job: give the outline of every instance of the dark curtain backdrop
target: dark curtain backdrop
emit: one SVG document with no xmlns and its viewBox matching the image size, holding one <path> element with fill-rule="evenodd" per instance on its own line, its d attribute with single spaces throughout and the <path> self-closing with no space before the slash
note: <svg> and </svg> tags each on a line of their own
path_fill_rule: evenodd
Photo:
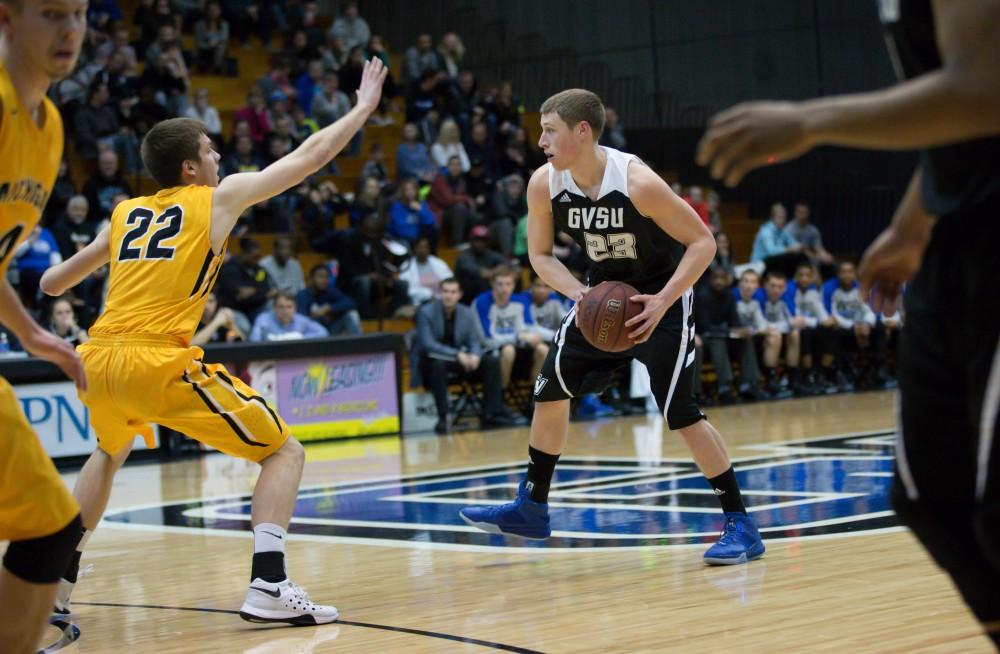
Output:
<svg viewBox="0 0 1000 654">
<path fill-rule="evenodd" d="M 552 92 L 578 86 L 593 90 L 618 109 L 627 130 L 631 150 L 663 168 L 678 171 L 684 183 L 708 183 L 708 177 L 692 163 L 694 145 L 714 112 L 748 99 L 796 99 L 869 90 L 890 85 L 894 80 L 873 0 L 561 0 L 382 0 L 361 2 L 361 10 L 376 32 L 382 32 L 394 51 L 403 52 L 422 30 L 431 33 L 436 41 L 444 31 L 456 31 L 468 49 L 464 64 L 486 83 L 509 78 L 528 110 L 534 110 Z M 737 190 L 723 191 L 724 199 L 750 202 L 751 216 L 762 217 L 772 201 L 802 198 L 813 202 L 815 218 L 831 248 L 841 252 L 859 252 L 888 221 L 904 189 L 915 160 L 912 155 L 859 153 L 826 148 L 797 161 L 750 175 Z"/>
</svg>

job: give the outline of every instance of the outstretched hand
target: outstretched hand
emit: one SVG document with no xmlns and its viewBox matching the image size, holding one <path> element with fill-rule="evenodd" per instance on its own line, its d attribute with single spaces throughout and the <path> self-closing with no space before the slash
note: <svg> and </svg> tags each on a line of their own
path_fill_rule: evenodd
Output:
<svg viewBox="0 0 1000 654">
<path fill-rule="evenodd" d="M 365 63 L 361 81 L 357 94 L 357 104 L 369 112 L 374 111 L 380 102 L 383 83 L 389 71 L 378 57 L 373 57 Z"/>
<path fill-rule="evenodd" d="M 699 165 L 710 167 L 709 171 L 712 178 L 724 180 L 726 186 L 735 187 L 745 175 L 757 168 L 795 158 L 805 153 L 814 145 L 810 139 L 800 105 L 788 102 L 750 102 L 738 105 L 713 117 L 697 148 L 696 160 Z"/>
</svg>

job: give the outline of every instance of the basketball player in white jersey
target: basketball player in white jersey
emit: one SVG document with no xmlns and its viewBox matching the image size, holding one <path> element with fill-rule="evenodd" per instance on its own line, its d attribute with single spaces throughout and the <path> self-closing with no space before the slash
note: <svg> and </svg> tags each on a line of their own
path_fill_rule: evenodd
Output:
<svg viewBox="0 0 1000 654">
<path fill-rule="evenodd" d="M 736 476 L 721 436 L 700 411 L 694 401 L 694 322 L 692 285 L 701 277 L 716 253 L 715 239 L 690 206 L 637 157 L 596 144 L 606 120 L 604 106 L 593 92 L 572 88 L 550 97 L 541 107 L 542 134 L 539 144 L 549 161 L 534 173 L 528 187 L 528 248 L 532 267 L 550 286 L 578 303 L 592 286 L 604 281 L 625 281 L 640 292 L 630 300 L 643 304 L 643 312 L 625 324 L 636 345 L 623 353 L 606 353 L 587 343 L 575 322 L 575 309 L 564 320 L 535 384 L 535 409 L 531 431 L 527 472 L 513 503 L 497 506 L 464 508 L 460 515 L 468 523 L 488 531 L 545 540 L 551 533 L 547 499 L 555 465 L 566 444 L 571 398 L 607 388 L 616 370 L 637 359 L 649 369 L 652 391 L 670 429 L 678 431 L 720 502 L 724 513 L 722 536 L 703 556 L 708 564 L 738 564 L 760 557 L 765 549 L 754 522 L 747 515 Z M 568 232 L 587 254 L 592 264 L 588 285 L 581 284 L 552 253 L 555 230 Z"/>
</svg>

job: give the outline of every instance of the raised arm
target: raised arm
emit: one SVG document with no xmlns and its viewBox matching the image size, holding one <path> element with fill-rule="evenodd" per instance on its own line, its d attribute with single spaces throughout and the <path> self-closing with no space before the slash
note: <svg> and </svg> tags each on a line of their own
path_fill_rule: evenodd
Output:
<svg viewBox="0 0 1000 654">
<path fill-rule="evenodd" d="M 46 270 L 40 281 L 40 289 L 46 294 L 52 296 L 62 295 L 65 291 L 78 285 L 97 269 L 108 263 L 110 258 L 109 241 L 109 227 L 105 227 L 95 238 L 92 242 L 68 259 Z"/>
<path fill-rule="evenodd" d="M 214 194 L 212 211 L 211 244 L 216 253 L 220 251 L 239 217 L 248 207 L 277 195 L 298 184 L 318 171 L 339 153 L 365 122 L 380 100 L 382 87 L 387 71 L 380 60 L 376 58 L 366 62 L 356 105 L 349 113 L 336 122 L 313 134 L 292 152 L 259 172 L 228 175 L 222 180 Z"/>
<path fill-rule="evenodd" d="M 817 145 L 835 145 L 871 149 L 900 150 L 926 148 L 1000 133 L 1000 32 L 1000 0 L 933 0 L 937 43 L 942 59 L 942 67 L 892 87 L 867 93 L 834 96 L 798 103 L 758 102 L 744 103 L 714 117 L 698 148 L 697 161 L 708 166 L 713 177 L 724 179 L 727 185 L 735 186 L 746 173 L 767 164 L 795 158 Z"/>
<path fill-rule="evenodd" d="M 575 302 L 579 302 L 589 288 L 576 279 L 566 266 L 553 255 L 554 237 L 554 225 L 551 208 L 548 177 L 550 165 L 546 164 L 534 172 L 529 181 L 527 192 L 528 214 L 527 229 L 528 251 L 531 266 L 540 277 L 551 287 Z"/>
</svg>

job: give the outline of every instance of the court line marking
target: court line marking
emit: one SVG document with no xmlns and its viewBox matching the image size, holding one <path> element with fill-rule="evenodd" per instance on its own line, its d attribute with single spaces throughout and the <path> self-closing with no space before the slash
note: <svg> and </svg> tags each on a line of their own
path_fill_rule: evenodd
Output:
<svg viewBox="0 0 1000 654">
<path fill-rule="evenodd" d="M 640 479 L 604 483 L 610 479 L 619 479 L 635 475 L 616 475 L 601 479 L 575 480 L 559 486 L 580 485 L 586 482 L 594 484 L 588 491 L 570 490 L 565 496 L 598 499 L 605 497 L 589 491 L 634 485 L 638 481 L 645 483 L 675 481 L 702 477 L 701 473 L 667 469 L 668 476 L 658 477 L 652 472 Z M 382 497 L 381 501 L 467 505 L 471 504 L 492 505 L 503 504 L 510 500 L 498 500 L 437 497 L 439 493 L 473 492 L 496 488 L 517 487 L 505 482 L 464 488 Z M 616 504 L 563 503 L 554 500 L 549 506 L 564 508 L 587 508 L 684 513 L 718 514 L 718 508 Z M 868 461 L 891 460 L 892 457 L 876 455 L 855 455 L 833 456 L 807 456 L 807 457 L 776 462 L 766 461 L 753 465 L 741 466 L 740 471 L 826 461 Z M 227 509 L 249 505 L 251 501 L 244 496 L 233 502 L 215 503 L 185 510 L 183 514 L 188 517 L 209 518 L 244 519 L 242 514 L 226 513 Z M 864 496 L 864 493 L 816 492 L 808 499 L 774 503 L 753 507 L 753 511 L 759 511 Z M 656 491 L 651 493 L 608 496 L 611 500 L 645 499 L 664 495 L 667 491 Z M 347 492 L 354 493 L 410 487 L 421 482 L 353 489 Z M 318 491 L 308 495 L 300 495 L 298 499 L 329 497 L 346 494 L 331 488 L 324 492 Z M 435 480 L 444 483 L 480 478 L 480 475 L 460 475 Z M 508 476 L 518 471 L 498 471 L 497 476 Z M 777 495 L 796 495 L 796 491 L 771 493 Z"/>
<path fill-rule="evenodd" d="M 289 534 L 289 540 L 368 545 L 372 546 L 471 552 L 522 553 L 621 552 L 623 548 L 559 548 L 477 545 L 338 536 L 320 536 L 305 534 Z M 246 493 L 219 496 L 215 498 L 200 497 L 174 501 L 142 504 L 107 512 L 99 525 L 106 527 L 147 532 L 251 538 L 252 532 L 210 528 L 198 528 L 118 522 L 105 520 L 108 516 L 177 504 L 216 502 L 218 507 L 225 506 L 224 500 L 237 500 L 236 505 L 245 503 L 249 497 Z M 876 429 L 863 431 L 824 435 L 793 440 L 739 446 L 743 449 L 767 450 L 773 454 L 736 457 L 731 461 L 758 461 L 765 456 L 780 456 L 784 451 L 791 450 L 800 455 L 809 448 L 787 447 L 836 438 L 866 441 L 890 435 L 893 429 Z M 454 480 L 448 473 L 466 473 L 472 471 L 494 470 L 498 474 L 507 474 L 505 467 L 523 465 L 523 461 L 455 468 L 404 475 L 409 481 L 405 485 L 422 483 L 419 478 L 438 476 L 443 479 Z M 773 543 L 836 538 L 906 531 L 903 525 L 860 531 L 767 539 Z M 763 532 L 816 527 L 894 515 L 893 510 L 804 523 L 790 527 L 786 526 L 763 528 Z M 327 490 L 317 496 L 328 495 L 332 489 L 354 490 L 359 486 L 366 490 L 372 490 L 365 485 L 401 479 L 402 474 L 340 484 L 315 484 L 301 487 L 301 490 Z M 646 545 L 627 548 L 633 550 L 686 549 L 704 547 L 704 542 L 662 545 Z M 636 463 L 636 457 L 568 456 L 570 461 L 618 461 Z M 650 539 L 650 535 L 588 534 L 586 538 Z M 665 458 L 637 468 L 656 468 L 666 463 L 691 463 L 679 458 Z M 893 456 L 856 456 L 860 460 L 889 459 Z M 764 467 L 770 462 L 764 462 L 747 468 Z M 397 483 L 388 486 L 396 489 L 404 484 Z M 666 540 L 670 535 L 653 536 Z M 688 476 L 696 477 L 701 473 L 692 473 Z"/>
<path fill-rule="evenodd" d="M 438 531 L 476 533 L 483 533 L 478 528 L 465 525 L 448 525 L 428 523 L 410 523 L 314 518 L 296 518 L 292 522 L 298 524 L 395 529 L 410 531 Z M 714 536 L 718 535 L 719 531 L 701 532 L 690 532 L 666 534 L 589 532 L 579 532 L 554 530 L 551 537 L 572 538 L 594 540 L 626 540 L 657 539 L 664 540 Z M 761 533 L 790 529 L 823 526 L 861 519 L 871 519 L 892 515 L 892 512 L 873 512 L 808 523 L 803 523 L 791 526 L 777 526 L 760 528 Z M 235 516 L 229 519 L 250 522 L 250 516 Z M 319 538 L 328 538 L 327 536 L 315 535 Z M 295 540 L 295 536 L 289 536 L 289 540 Z"/>
<path fill-rule="evenodd" d="M 571 503 L 552 501 L 550 507 L 563 508 L 638 511 L 661 513 L 684 513 L 717 514 L 718 508 L 648 505 L 606 502 L 602 503 Z M 443 492 L 455 493 L 456 489 L 381 497 L 381 501 L 406 502 L 427 504 L 474 505 L 501 505 L 509 500 L 502 500 L 437 497 L 434 493 Z M 893 457 L 874 455 L 854 455 L 850 456 L 816 456 L 773 462 L 768 461 L 741 467 L 741 471 L 825 461 L 871 461 L 888 460 Z M 227 509 L 248 505 L 250 500 L 241 500 L 236 502 L 215 504 L 185 510 L 182 515 L 204 519 L 250 520 L 250 516 L 243 513 L 228 513 Z M 809 497 L 751 507 L 751 512 L 757 512 L 795 506 L 862 497 L 865 493 L 814 493 Z M 700 472 L 683 472 L 665 477 L 641 480 L 647 484 L 651 481 L 665 482 L 702 477 Z M 310 524 L 349 525 L 337 519 L 307 518 L 297 518 L 293 516 L 292 521 Z M 606 496 L 613 500 L 644 499 L 662 495 L 663 491 L 641 494 Z M 633 485 L 636 480 L 606 484 L 599 480 L 585 480 L 597 483 L 592 490 Z M 506 483 L 464 488 L 468 492 L 512 486 Z M 571 497 L 582 497 L 600 500 L 603 496 L 582 491 L 571 492 Z M 314 494 L 313 497 L 334 497 L 341 494 L 331 489 L 325 493 Z M 440 480 L 445 483 L 470 478 L 462 476 L 454 478 L 445 477 Z M 449 529 L 447 524 L 436 528 L 442 531 L 468 531 L 465 529 Z M 409 529 L 413 523 L 396 523 L 399 529 Z M 589 535 L 583 536 L 583 532 L 566 532 L 577 537 L 595 537 Z M 794 495 L 795 491 L 775 494 Z M 351 492 L 358 492 L 364 489 L 357 489 Z M 790 525 L 783 528 L 797 528 Z M 373 490 L 383 490 L 381 486 Z"/>
<path fill-rule="evenodd" d="M 540 651 L 501 643 L 443 633 L 417 629 L 339 619 L 330 625 L 350 626 L 403 633 L 439 639 L 480 646 L 485 648 L 522 654 L 543 654 Z M 73 602 L 77 605 L 84 606 L 169 610 L 239 615 L 239 611 L 234 610 L 203 607 L 189 607 L 157 605 L 97 602 Z M 300 629 L 301 627 L 288 625 L 290 629 Z M 326 625 L 316 625 L 320 628 Z"/>
<path fill-rule="evenodd" d="M 664 553 L 684 549 L 705 549 L 710 543 L 684 543 L 630 546 L 626 548 L 604 547 L 563 547 L 559 548 L 457 544 L 341 536 L 317 536 L 306 534 L 288 534 L 288 541 L 313 542 L 328 545 L 356 545 L 410 549 L 448 551 L 468 553 L 525 554 L 540 555 L 571 555 L 575 553 L 599 553 L 620 555 L 624 552 L 647 551 Z M 157 525 L 118 523 L 101 523 L 101 527 L 162 534 L 167 533 L 191 536 L 218 536 L 222 537 L 252 539 L 252 532 L 209 528 L 192 528 Z M 791 536 L 765 539 L 767 544 L 821 540 L 905 532 L 908 528 L 901 526 L 893 526 L 866 530 L 801 536 Z M 801 529 L 863 519 L 872 519 L 894 515 L 891 510 L 847 518 L 826 520 L 800 525 Z M 602 538 L 609 539 L 615 537 L 621 540 L 638 539 L 638 535 L 614 535 L 601 534 Z M 785 527 L 761 528 L 762 532 L 781 530 Z M 667 540 L 666 536 L 652 536 L 645 537 Z"/>
<path fill-rule="evenodd" d="M 309 499 L 308 491 L 340 489 L 344 491 L 362 487 L 366 490 L 379 490 L 368 485 L 396 481 L 386 487 L 394 488 L 403 486 L 397 481 L 404 477 L 410 481 L 405 485 L 414 485 L 429 477 L 442 476 L 457 480 L 447 473 L 463 474 L 491 470 L 495 470 L 497 474 L 508 474 L 507 467 L 526 465 L 523 459 L 501 463 L 444 469 L 419 473 L 399 473 L 394 476 L 384 476 L 363 480 L 338 483 L 309 484 L 300 486 L 299 498 Z M 775 451 L 769 456 L 779 456 L 785 453 L 786 446 L 838 438 L 850 439 L 885 435 L 893 433 L 891 428 L 856 432 L 851 432 L 769 443 L 738 446 L 742 449 L 769 450 Z M 105 517 L 136 511 L 178 504 L 203 504 L 207 502 L 218 503 L 228 500 L 240 500 L 251 497 L 252 490 L 241 493 L 228 493 L 212 497 L 199 496 L 163 502 L 144 503 L 107 511 Z M 638 462 L 636 458 L 592 455 L 574 455 L 566 457 L 567 463 L 559 469 L 569 469 L 573 464 L 568 461 L 592 461 L 596 462 L 615 461 L 639 463 L 638 466 L 622 468 L 637 470 L 658 468 L 665 463 L 692 464 L 692 459 L 667 457 L 654 462 Z M 757 461 L 767 455 L 754 455 L 730 458 L 732 462 Z M 221 452 L 214 456 L 232 458 Z M 148 466 L 162 466 L 162 463 L 152 463 Z M 798 455 L 804 454 L 800 448 L 795 450 Z M 613 469 L 602 465 L 598 470 Z M 574 469 L 592 469 L 585 466 L 580 466 Z"/>
<path fill-rule="evenodd" d="M 339 483 L 312 484 L 300 486 L 300 492 L 296 499 L 308 499 L 327 496 L 334 490 L 341 494 L 407 487 L 425 483 L 442 483 L 482 478 L 484 474 L 466 474 L 471 472 L 492 470 L 494 475 L 510 475 L 512 468 L 518 471 L 526 464 L 520 460 L 495 465 L 463 467 L 424 473 L 401 473 L 394 477 L 380 477 L 367 480 Z M 184 504 L 211 504 L 215 506 L 238 506 L 248 503 L 252 495 L 252 489 L 239 494 L 229 493 L 211 497 L 194 497 L 165 502 L 143 503 L 106 511 L 104 518 L 124 513 L 159 508 L 169 505 Z M 660 472 L 659 466 L 635 466 L 631 467 L 593 466 L 568 464 L 559 466 L 560 470 L 607 471 L 645 471 L 649 474 L 656 474 Z M 426 477 L 438 476 L 441 478 L 428 481 Z M 232 458 L 219 452 L 218 456 Z M 406 482 L 398 482 L 403 478 L 411 480 Z M 753 460 L 761 459 L 761 456 L 753 456 Z M 398 483 L 385 483 L 396 479 Z M 225 500 L 236 500 L 227 504 Z M 453 471 L 456 475 L 447 475 Z"/>
</svg>

